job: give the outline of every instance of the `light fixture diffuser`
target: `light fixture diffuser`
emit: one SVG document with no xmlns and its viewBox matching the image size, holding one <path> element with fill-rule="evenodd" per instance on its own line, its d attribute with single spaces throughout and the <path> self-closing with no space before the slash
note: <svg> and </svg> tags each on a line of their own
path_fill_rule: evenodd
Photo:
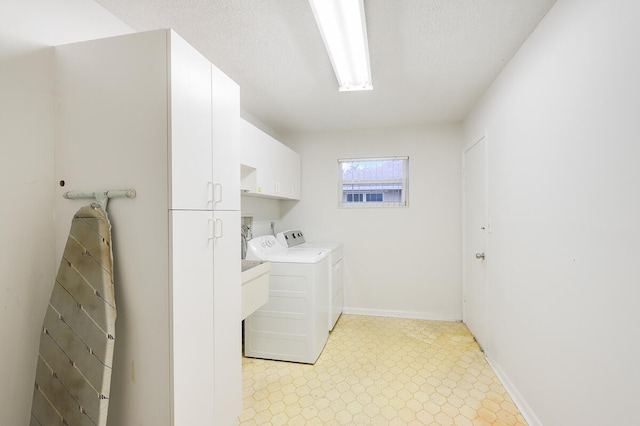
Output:
<svg viewBox="0 0 640 426">
<path fill-rule="evenodd" d="M 363 0 L 309 0 L 313 12 L 328 53 L 338 81 L 340 91 L 372 90 L 372 84 Z"/>
</svg>

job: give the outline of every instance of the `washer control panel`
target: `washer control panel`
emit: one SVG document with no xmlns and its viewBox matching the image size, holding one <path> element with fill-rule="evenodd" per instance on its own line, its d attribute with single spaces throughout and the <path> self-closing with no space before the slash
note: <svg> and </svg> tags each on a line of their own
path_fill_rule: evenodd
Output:
<svg viewBox="0 0 640 426">
<path fill-rule="evenodd" d="M 247 259 L 253 259 L 264 260 L 271 254 L 282 250 L 286 250 L 286 248 L 274 235 L 257 236 L 247 242 Z"/>
<path fill-rule="evenodd" d="M 277 246 L 278 243 L 274 236 L 267 236 L 266 237 L 259 239 L 260 246 L 264 249 L 269 249 L 269 248 Z"/>
</svg>

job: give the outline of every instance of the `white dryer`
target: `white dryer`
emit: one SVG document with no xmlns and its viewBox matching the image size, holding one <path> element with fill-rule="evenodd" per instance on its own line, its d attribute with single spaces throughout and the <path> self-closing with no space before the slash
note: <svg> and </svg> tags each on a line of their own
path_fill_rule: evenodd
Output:
<svg viewBox="0 0 640 426">
<path fill-rule="evenodd" d="M 244 355 L 249 357 L 315 364 L 326 343 L 328 336 L 328 289 L 330 265 L 328 252 L 321 249 L 289 250 L 277 240 L 275 236 L 270 235 L 252 238 L 247 244 L 247 259 L 263 260 L 271 262 L 268 302 L 244 320 Z"/>
<path fill-rule="evenodd" d="M 280 242 L 291 250 L 300 249 L 316 249 L 329 251 L 330 260 L 329 265 L 330 269 L 329 276 L 329 309 L 328 330 L 331 331 L 335 325 L 343 310 L 344 303 L 343 278 L 343 244 L 335 242 L 307 242 L 301 230 L 288 230 L 277 234 L 277 237 Z"/>
</svg>

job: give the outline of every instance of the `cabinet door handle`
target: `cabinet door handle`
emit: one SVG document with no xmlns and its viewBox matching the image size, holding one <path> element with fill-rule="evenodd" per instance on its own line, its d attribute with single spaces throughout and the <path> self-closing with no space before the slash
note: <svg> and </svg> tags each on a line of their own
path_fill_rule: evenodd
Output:
<svg viewBox="0 0 640 426">
<path fill-rule="evenodd" d="M 213 182 L 208 182 L 207 194 L 208 198 L 208 204 L 213 204 L 214 202 L 214 194 L 215 190 L 214 188 L 215 186 Z"/>
<path fill-rule="evenodd" d="M 220 219 L 215 219 L 215 225 L 214 234 L 214 238 L 222 238 L 223 236 L 223 221 Z"/>
<path fill-rule="evenodd" d="M 214 219 L 210 218 L 209 220 L 208 218 L 208 227 L 207 236 L 209 240 L 211 240 L 215 239 L 215 223 Z"/>
<path fill-rule="evenodd" d="M 223 237 L 223 222 L 221 219 L 217 219 L 209 218 L 208 221 L 208 239 L 215 239 Z"/>
<path fill-rule="evenodd" d="M 213 192 L 213 201 L 214 203 L 218 203 L 222 202 L 222 184 L 218 183 L 214 183 L 216 184 L 213 184 L 214 189 Z"/>
</svg>

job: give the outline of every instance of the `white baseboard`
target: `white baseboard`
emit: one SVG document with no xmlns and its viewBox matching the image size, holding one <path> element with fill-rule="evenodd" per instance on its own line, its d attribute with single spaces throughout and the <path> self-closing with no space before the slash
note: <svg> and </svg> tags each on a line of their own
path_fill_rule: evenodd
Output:
<svg viewBox="0 0 640 426">
<path fill-rule="evenodd" d="M 397 311 L 372 309 L 343 307 L 343 314 L 388 317 L 403 318 L 414 319 L 433 320 L 444 321 L 454 321 L 458 322 L 462 321 L 462 317 L 454 315 L 447 315 L 425 312 Z"/>
<path fill-rule="evenodd" d="M 534 412 L 529 406 L 509 378 L 499 366 L 492 362 L 490 358 L 486 357 L 488 363 L 498 378 L 529 426 L 542 426 L 542 422 L 537 417 Z"/>
</svg>

